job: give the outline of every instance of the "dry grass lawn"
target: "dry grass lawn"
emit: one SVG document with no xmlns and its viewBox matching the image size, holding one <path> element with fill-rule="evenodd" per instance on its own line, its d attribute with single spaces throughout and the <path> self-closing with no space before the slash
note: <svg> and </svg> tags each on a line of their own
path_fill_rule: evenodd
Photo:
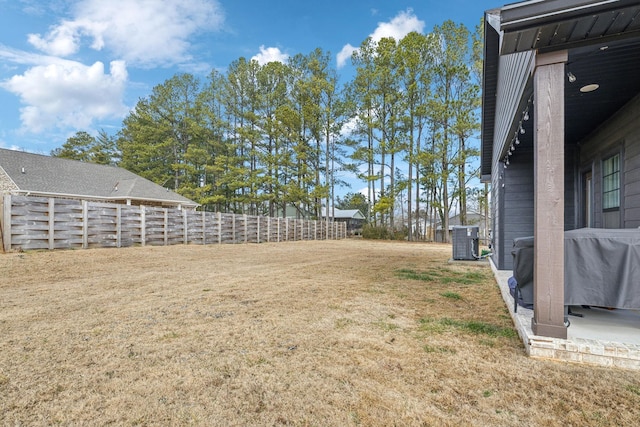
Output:
<svg viewBox="0 0 640 427">
<path fill-rule="evenodd" d="M 607 426 L 640 425 L 640 375 L 635 372 L 528 359 L 488 266 L 449 264 L 451 246 L 345 240 L 251 245 L 145 247 L 118 249 L 14 253 L 0 255 L 0 425 L 111 425 L 298 426 Z"/>
</svg>

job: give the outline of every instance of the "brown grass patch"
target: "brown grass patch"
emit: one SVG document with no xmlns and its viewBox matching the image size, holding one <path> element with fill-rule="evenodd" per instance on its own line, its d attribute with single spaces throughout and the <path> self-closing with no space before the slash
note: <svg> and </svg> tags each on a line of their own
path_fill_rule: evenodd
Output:
<svg viewBox="0 0 640 427">
<path fill-rule="evenodd" d="M 369 426 L 401 425 L 582 426 L 637 425 L 640 419 L 640 377 L 634 372 L 529 359 L 525 353 L 489 269 L 478 265 L 449 265 L 451 246 L 348 240 L 251 245 L 185 246 L 46 252 L 11 253 L 0 257 L 0 425 L 85 425 L 89 424 L 246 426 L 251 425 Z"/>
</svg>

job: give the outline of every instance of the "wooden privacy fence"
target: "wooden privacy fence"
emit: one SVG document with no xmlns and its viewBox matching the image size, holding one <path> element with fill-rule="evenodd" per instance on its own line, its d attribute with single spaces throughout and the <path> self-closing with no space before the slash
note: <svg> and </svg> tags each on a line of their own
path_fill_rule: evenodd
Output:
<svg viewBox="0 0 640 427">
<path fill-rule="evenodd" d="M 61 249 L 111 247 L 126 247 L 138 245 L 211 244 L 236 243 L 254 243 L 305 240 L 340 239 L 346 237 L 346 222 L 332 222 L 328 224 L 324 221 L 266 217 L 182 210 L 175 208 L 149 207 L 66 199 L 9 195 L 4 195 L 2 201 L 2 214 L 0 227 L 4 250 Z"/>
</svg>

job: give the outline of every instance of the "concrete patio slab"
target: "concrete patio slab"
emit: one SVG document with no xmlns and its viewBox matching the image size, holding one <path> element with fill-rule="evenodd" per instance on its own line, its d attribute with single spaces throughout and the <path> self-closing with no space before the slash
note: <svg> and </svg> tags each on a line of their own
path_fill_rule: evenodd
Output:
<svg viewBox="0 0 640 427">
<path fill-rule="evenodd" d="M 498 270 L 493 262 L 489 262 L 505 303 L 508 308 L 519 335 L 523 341 L 527 354 L 532 357 L 626 369 L 640 370 L 640 312 L 633 310 L 610 310 L 602 308 L 592 308 L 572 307 L 572 313 L 583 314 L 583 317 L 569 316 L 570 325 L 567 331 L 567 339 L 552 338 L 534 335 L 531 328 L 531 321 L 533 317 L 533 310 L 518 307 L 515 313 L 513 300 L 508 287 L 508 280 L 512 275 L 512 271 Z"/>
</svg>

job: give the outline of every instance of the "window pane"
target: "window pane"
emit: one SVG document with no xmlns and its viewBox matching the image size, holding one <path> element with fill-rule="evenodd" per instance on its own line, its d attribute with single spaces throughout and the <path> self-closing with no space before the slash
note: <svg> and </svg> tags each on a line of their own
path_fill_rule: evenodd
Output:
<svg viewBox="0 0 640 427">
<path fill-rule="evenodd" d="M 603 209 L 611 209 L 618 208 L 620 204 L 620 161 L 619 154 L 616 155 L 604 160 L 602 165 L 603 173 Z"/>
</svg>

